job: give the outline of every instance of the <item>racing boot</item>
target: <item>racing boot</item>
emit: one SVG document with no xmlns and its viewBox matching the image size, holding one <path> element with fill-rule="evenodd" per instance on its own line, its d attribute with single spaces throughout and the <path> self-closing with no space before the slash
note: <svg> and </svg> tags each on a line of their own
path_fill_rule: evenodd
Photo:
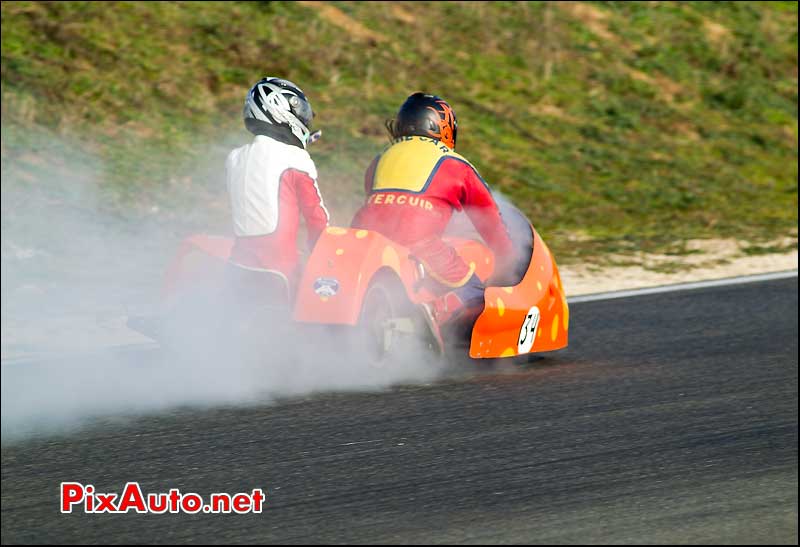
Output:
<svg viewBox="0 0 800 547">
<path fill-rule="evenodd" d="M 443 355 L 445 351 L 445 347 L 442 336 L 442 327 L 450 323 L 458 317 L 464 309 L 464 304 L 459 295 L 454 292 L 449 292 L 442 296 L 437 298 L 431 302 L 419 304 L 423 312 L 422 314 L 427 324 L 435 343 L 434 349 L 439 356 Z"/>
</svg>

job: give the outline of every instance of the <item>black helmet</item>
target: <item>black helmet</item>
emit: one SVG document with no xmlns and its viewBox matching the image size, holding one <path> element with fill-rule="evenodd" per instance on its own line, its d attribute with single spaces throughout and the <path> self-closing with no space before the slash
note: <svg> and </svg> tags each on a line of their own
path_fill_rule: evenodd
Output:
<svg viewBox="0 0 800 547">
<path fill-rule="evenodd" d="M 252 132 L 256 134 L 265 133 L 274 136 L 284 136 L 290 139 L 294 138 L 301 143 L 304 149 L 307 145 L 309 140 L 311 123 L 314 115 L 309 102 L 301 89 L 290 81 L 273 77 L 267 77 L 256 83 L 247 94 L 243 111 L 245 126 Z"/>
<path fill-rule="evenodd" d="M 455 114 L 449 104 L 438 96 L 417 92 L 407 98 L 401 107 L 395 119 L 387 122 L 387 127 L 393 139 L 405 136 L 426 136 L 439 140 L 451 149 L 455 148 L 457 133 L 457 122 Z"/>
</svg>

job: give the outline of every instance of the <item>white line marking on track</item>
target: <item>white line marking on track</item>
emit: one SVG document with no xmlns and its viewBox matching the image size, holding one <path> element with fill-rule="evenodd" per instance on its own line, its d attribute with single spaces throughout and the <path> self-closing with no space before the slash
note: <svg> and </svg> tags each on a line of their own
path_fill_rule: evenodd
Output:
<svg viewBox="0 0 800 547">
<path fill-rule="evenodd" d="M 680 291 L 741 284 L 764 281 L 768 281 L 798 277 L 798 270 L 794 270 L 769 273 L 703 281 L 660 286 L 637 289 L 614 291 L 569 297 L 566 301 L 570 304 L 615 299 Z"/>
</svg>

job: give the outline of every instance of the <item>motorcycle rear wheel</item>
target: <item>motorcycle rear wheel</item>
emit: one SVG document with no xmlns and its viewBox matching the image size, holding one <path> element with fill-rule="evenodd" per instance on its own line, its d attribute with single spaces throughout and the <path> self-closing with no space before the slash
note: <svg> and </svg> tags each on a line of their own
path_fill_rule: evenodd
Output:
<svg viewBox="0 0 800 547">
<path fill-rule="evenodd" d="M 372 281 L 364 297 L 358 326 L 359 338 L 365 358 L 372 368 L 399 367 L 409 360 L 433 357 L 431 341 L 430 336 L 417 308 L 408 298 L 402 285 L 395 276 L 388 274 L 381 274 Z"/>
</svg>

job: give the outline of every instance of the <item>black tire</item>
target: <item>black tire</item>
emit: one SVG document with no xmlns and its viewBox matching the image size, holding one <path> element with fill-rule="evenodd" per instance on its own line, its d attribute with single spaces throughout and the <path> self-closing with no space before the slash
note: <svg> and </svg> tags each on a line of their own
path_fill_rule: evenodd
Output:
<svg viewBox="0 0 800 547">
<path fill-rule="evenodd" d="M 432 356 L 429 335 L 417 308 L 409 300 L 401 283 L 394 274 L 380 273 L 371 283 L 364 297 L 357 330 L 358 334 L 359 349 L 370 366 L 377 369 L 402 366 L 405 360 Z"/>
</svg>

